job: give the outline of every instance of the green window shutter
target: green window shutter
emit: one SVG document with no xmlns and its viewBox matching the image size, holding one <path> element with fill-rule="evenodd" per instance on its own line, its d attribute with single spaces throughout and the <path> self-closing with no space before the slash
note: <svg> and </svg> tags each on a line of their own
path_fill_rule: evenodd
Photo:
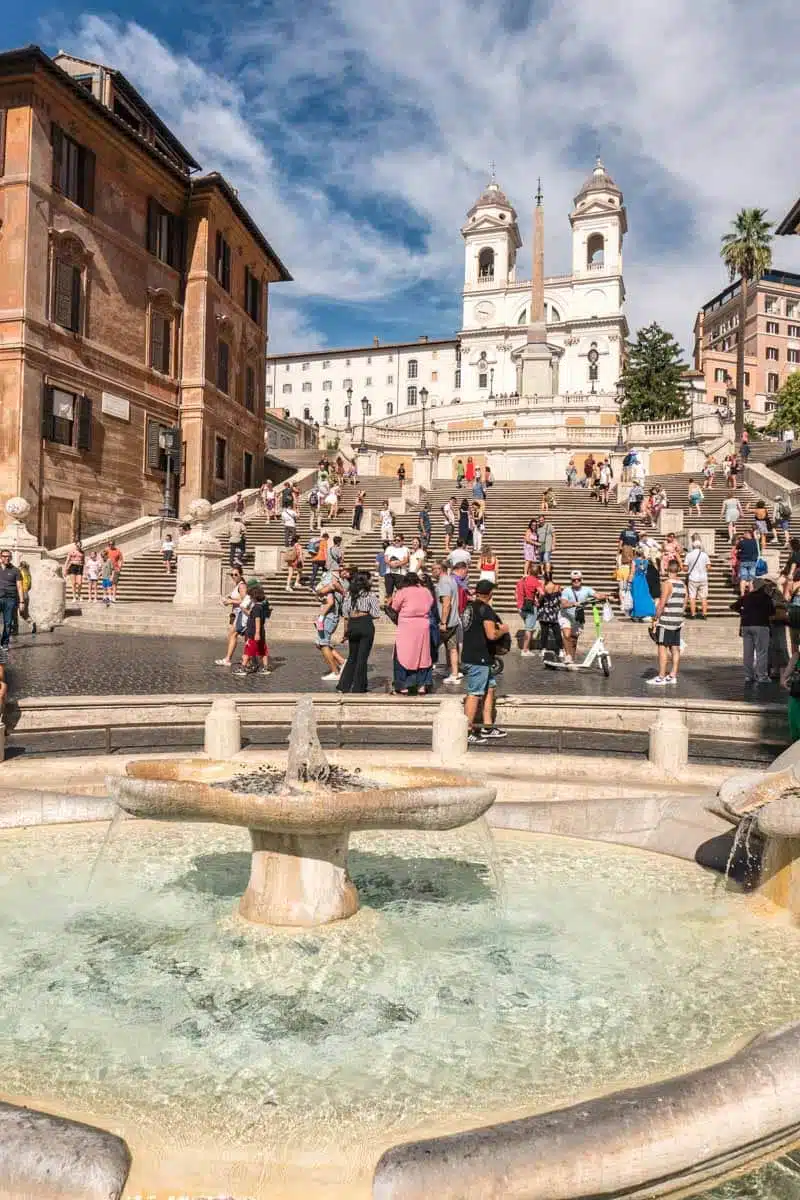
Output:
<svg viewBox="0 0 800 1200">
<path fill-rule="evenodd" d="M 77 417 L 78 424 L 77 435 L 78 450 L 90 451 L 92 447 L 92 401 L 85 395 L 77 396 L 77 406 L 78 410 Z"/>
<path fill-rule="evenodd" d="M 150 367 L 159 371 L 163 371 L 164 347 L 164 321 L 162 317 L 154 313 L 151 317 Z"/>
<path fill-rule="evenodd" d="M 54 441 L 53 389 L 52 386 L 45 385 L 43 391 L 42 430 L 42 436 L 45 440 Z"/>
<path fill-rule="evenodd" d="M 76 266 L 71 266 L 71 322 L 69 327 L 72 331 L 77 333 L 81 331 L 81 315 L 82 287 L 81 272 L 80 268 Z"/>
<path fill-rule="evenodd" d="M 157 254 L 158 248 L 158 213 L 159 207 L 155 200 L 149 197 L 147 208 L 146 246 L 148 251 L 153 254 Z"/>
<path fill-rule="evenodd" d="M 72 265 L 60 259 L 56 259 L 54 274 L 54 297 L 52 318 L 56 323 L 66 329 L 73 329 L 73 269 Z"/>
<path fill-rule="evenodd" d="M 51 127 L 51 137 L 53 154 L 52 171 L 52 187 L 61 191 L 61 180 L 63 164 L 63 132 L 57 124 L 53 123 Z"/>
<path fill-rule="evenodd" d="M 96 157 L 92 151 L 86 148 L 81 149 L 81 205 L 87 212 L 94 212 L 95 200 L 95 179 Z"/>
<path fill-rule="evenodd" d="M 151 471 L 156 471 L 160 470 L 161 450 L 159 444 L 159 436 L 161 427 L 158 422 L 152 419 L 148 418 L 147 422 L 146 437 L 146 449 L 147 469 Z"/>
</svg>

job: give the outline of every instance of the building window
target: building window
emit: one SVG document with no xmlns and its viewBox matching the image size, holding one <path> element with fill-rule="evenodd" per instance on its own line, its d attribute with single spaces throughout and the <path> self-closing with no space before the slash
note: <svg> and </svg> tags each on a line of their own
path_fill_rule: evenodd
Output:
<svg viewBox="0 0 800 1200">
<path fill-rule="evenodd" d="M 797 313 L 797 302 L 792 300 L 787 300 L 785 310 L 786 317 L 791 319 L 796 317 Z"/>
<path fill-rule="evenodd" d="M 346 358 L 345 361 L 345 366 L 348 367 L 352 364 L 350 358 Z"/>
<path fill-rule="evenodd" d="M 489 247 L 485 247 L 479 252 L 478 259 L 478 275 L 479 279 L 490 280 L 494 278 L 494 271 L 495 259 L 494 250 Z"/>
<path fill-rule="evenodd" d="M 183 255 L 183 223 L 181 219 L 161 206 L 158 202 L 151 198 L 148 202 L 147 223 L 147 249 L 161 261 L 176 269 L 181 269 Z"/>
<path fill-rule="evenodd" d="M 393 363 L 393 355 L 389 355 L 385 361 L 389 364 Z"/>
<path fill-rule="evenodd" d="M 765 299 L 765 312 L 769 314 L 777 314 L 779 310 L 778 302 L 776 298 L 767 296 Z"/>
<path fill-rule="evenodd" d="M 461 367 L 456 368 L 454 375 L 454 386 L 457 390 L 461 388 Z"/>
<path fill-rule="evenodd" d="M 220 338 L 217 345 L 217 372 L 216 385 L 218 389 L 227 395 L 229 393 L 230 381 L 230 348 L 228 342 Z"/>
<path fill-rule="evenodd" d="M 52 386 L 45 386 L 42 437 L 52 443 L 84 450 L 90 450 L 92 441 L 92 401 L 86 396 Z"/>
<path fill-rule="evenodd" d="M 372 378 L 371 376 L 367 376 L 366 378 L 365 376 L 365 386 L 372 386 Z"/>
<path fill-rule="evenodd" d="M 409 386 L 407 389 L 407 405 L 410 407 L 416 406 L 417 402 L 417 390 L 416 386 Z"/>
<path fill-rule="evenodd" d="M 219 436 L 215 436 L 215 480 L 222 482 L 227 482 L 227 440 Z"/>
<path fill-rule="evenodd" d="M 305 407 L 303 411 L 303 419 L 307 421 L 311 421 L 311 413 L 309 407 Z"/>
<path fill-rule="evenodd" d="M 392 385 L 394 381 L 394 377 L 393 374 L 389 374 L 388 376 L 387 374 L 386 381 L 387 385 Z"/>
<path fill-rule="evenodd" d="M 82 299 L 82 272 L 81 267 L 64 258 L 55 257 L 53 279 L 53 298 L 51 318 L 53 322 L 74 333 L 81 333 Z"/>
<path fill-rule="evenodd" d="M 393 402 L 389 401 L 386 405 L 386 412 L 387 416 L 393 415 L 394 409 Z"/>
<path fill-rule="evenodd" d="M 323 360 L 322 363 L 322 369 L 329 369 L 330 367 L 330 360 Z"/>
<path fill-rule="evenodd" d="M 251 452 L 245 451 L 243 454 L 243 485 L 247 490 L 253 486 L 253 468 L 254 460 Z"/>
<path fill-rule="evenodd" d="M 346 377 L 343 381 L 343 387 L 345 391 L 349 388 L 352 388 L 352 379 Z"/>
<path fill-rule="evenodd" d="M 87 211 L 94 211 L 95 154 L 73 140 L 58 125 L 52 124 L 53 167 L 52 184 L 54 189 Z"/>
<path fill-rule="evenodd" d="M 302 383 L 302 393 L 310 393 L 312 390 L 312 386 L 311 382 L 306 381 Z"/>
<path fill-rule="evenodd" d="M 256 374 L 255 370 L 252 366 L 248 365 L 245 371 L 245 408 L 251 412 L 255 412 L 257 396 L 256 393 Z"/>
<path fill-rule="evenodd" d="M 288 363 L 286 363 L 284 368 L 286 372 L 289 372 L 290 368 L 290 364 Z"/>
<path fill-rule="evenodd" d="M 310 362 L 304 362 L 301 364 L 301 368 L 304 372 L 305 371 L 309 370 L 310 366 Z"/>
<path fill-rule="evenodd" d="M 215 257 L 214 274 L 217 281 L 226 291 L 230 292 L 231 280 L 231 247 L 221 232 L 217 231 L 215 243 Z"/>
<path fill-rule="evenodd" d="M 344 407 L 344 414 L 345 418 L 349 423 L 351 416 L 351 407 L 350 403 L 346 403 Z"/>
<path fill-rule="evenodd" d="M 418 376 L 418 360 L 414 359 L 409 359 L 407 365 L 407 378 L 412 379 L 416 379 Z"/>
<path fill-rule="evenodd" d="M 431 381 L 433 382 L 437 382 L 438 380 L 438 371 L 432 371 L 431 374 Z"/>
<path fill-rule="evenodd" d="M 323 421 L 326 426 L 330 423 L 330 403 L 326 400 L 324 404 L 323 411 Z"/>
<path fill-rule="evenodd" d="M 172 323 L 170 318 L 152 311 L 150 323 L 150 364 L 151 368 L 165 375 L 170 375 L 171 357 Z"/>
<path fill-rule="evenodd" d="M 778 374 L 774 372 L 767 373 L 767 392 L 774 395 L 779 389 L 779 378 Z"/>
<path fill-rule="evenodd" d="M 727 372 L 725 368 L 716 368 L 714 372 L 714 382 L 725 382 L 727 377 Z"/>
<path fill-rule="evenodd" d="M 587 240 L 587 268 L 604 266 L 604 238 L 602 234 L 598 233 L 592 233 Z"/>
<path fill-rule="evenodd" d="M 170 428 L 152 418 L 148 418 L 146 426 L 146 466 L 148 471 L 166 473 L 168 464 L 166 451 L 162 444 L 162 435 L 169 432 Z M 181 463 L 185 462 L 185 456 L 182 452 Z"/>
<path fill-rule="evenodd" d="M 766 347 L 766 359 L 769 361 L 779 361 L 779 352 L 777 347 Z"/>
<path fill-rule="evenodd" d="M 254 322 L 260 323 L 260 310 L 261 288 L 260 282 L 256 276 L 246 266 L 245 271 L 244 296 L 244 308 Z"/>
<path fill-rule="evenodd" d="M 714 400 L 717 405 L 725 405 L 727 402 L 727 397 L 723 394 L 715 394 Z"/>
<path fill-rule="evenodd" d="M 745 386 L 750 386 L 750 375 L 749 371 L 744 371 L 744 382 Z"/>
<path fill-rule="evenodd" d="M 266 395 L 271 397 L 273 394 L 273 385 L 267 383 L 266 388 Z"/>
<path fill-rule="evenodd" d="M 142 124 L 141 120 L 134 110 L 117 97 L 115 95 L 113 103 L 113 112 L 118 117 L 137 133 L 142 133 Z M 91 90 L 91 77 L 89 77 L 90 83 L 89 90 Z"/>
<path fill-rule="evenodd" d="M 282 387 L 282 394 L 287 395 L 291 395 L 292 391 L 292 384 L 284 384 Z"/>
<path fill-rule="evenodd" d="M 431 354 L 432 359 L 434 360 L 438 359 L 438 349 L 434 349 Z"/>
<path fill-rule="evenodd" d="M 787 332 L 789 337 L 800 338 L 800 325 L 790 324 L 787 328 Z"/>
<path fill-rule="evenodd" d="M 368 356 L 366 360 L 367 365 L 371 365 L 372 363 L 372 357 L 370 356 Z"/>
<path fill-rule="evenodd" d="M 329 379 L 323 380 L 322 384 L 322 388 L 323 392 L 328 392 L 332 390 L 332 381 Z"/>
<path fill-rule="evenodd" d="M 481 390 L 487 388 L 488 384 L 488 375 L 485 371 L 481 371 L 478 375 L 478 386 Z"/>
<path fill-rule="evenodd" d="M 766 334 L 778 335 L 780 331 L 779 327 L 779 323 L 775 321 L 766 321 Z"/>
<path fill-rule="evenodd" d="M 787 361 L 790 363 L 800 363 L 800 350 L 791 348 L 787 350 Z"/>
</svg>

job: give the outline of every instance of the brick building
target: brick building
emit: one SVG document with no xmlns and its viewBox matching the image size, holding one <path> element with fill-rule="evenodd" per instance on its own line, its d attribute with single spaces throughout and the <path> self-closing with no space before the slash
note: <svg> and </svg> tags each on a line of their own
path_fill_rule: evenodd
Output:
<svg viewBox="0 0 800 1200">
<path fill-rule="evenodd" d="M 0 54 L 0 502 L 17 493 L 30 500 L 40 540 L 50 546 L 155 512 L 162 506 L 167 462 L 158 437 L 164 429 L 179 427 L 182 457 L 171 500 L 181 508 L 199 495 L 214 500 L 262 479 L 268 285 L 291 277 L 226 180 L 217 173 L 199 176 L 197 163 L 120 72 L 63 54 L 51 59 L 36 46 Z"/>
<path fill-rule="evenodd" d="M 774 407 L 775 395 L 789 375 L 800 368 L 800 274 L 769 269 L 757 283 L 749 288 L 745 340 L 745 400 L 753 416 L 768 416 Z M 739 319 L 740 282 L 738 279 L 703 306 L 697 316 L 694 328 L 694 365 L 704 375 L 707 399 L 712 403 L 727 403 L 736 386 L 736 353 Z"/>
</svg>

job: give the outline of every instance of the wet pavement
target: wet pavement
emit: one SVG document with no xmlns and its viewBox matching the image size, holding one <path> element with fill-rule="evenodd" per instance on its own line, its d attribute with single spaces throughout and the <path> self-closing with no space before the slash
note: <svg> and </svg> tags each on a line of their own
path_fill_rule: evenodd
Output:
<svg viewBox="0 0 800 1200">
<path fill-rule="evenodd" d="M 172 638 L 81 632 L 61 628 L 53 633 L 21 637 L 10 651 L 7 673 L 11 701 L 42 696 L 193 693 L 301 693 L 334 691 L 335 683 L 320 681 L 325 669 L 319 652 L 312 644 L 277 642 L 271 645 L 273 674 L 239 678 L 213 662 L 224 653 L 224 647 L 209 639 Z M 597 667 L 588 672 L 545 669 L 538 657 L 524 659 L 514 651 L 505 659 L 500 694 L 576 696 L 576 700 L 602 701 L 604 697 L 658 697 L 742 701 L 759 705 L 785 702 L 786 694 L 776 683 L 748 688 L 740 664 L 686 654 L 676 686 L 654 687 L 646 682 L 656 674 L 655 657 L 615 656 L 610 678 L 606 679 Z M 386 694 L 391 680 L 391 647 L 375 646 L 370 661 L 370 691 Z M 439 689 L 449 694 L 463 692 L 463 685 Z"/>
</svg>

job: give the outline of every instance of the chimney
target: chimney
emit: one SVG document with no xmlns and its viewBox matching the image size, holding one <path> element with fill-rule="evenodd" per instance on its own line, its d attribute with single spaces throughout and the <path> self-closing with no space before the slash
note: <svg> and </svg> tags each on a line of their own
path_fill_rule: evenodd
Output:
<svg viewBox="0 0 800 1200">
<path fill-rule="evenodd" d="M 377 336 L 373 336 L 373 346 L 377 349 L 380 345 L 380 340 Z"/>
<path fill-rule="evenodd" d="M 428 335 L 427 334 L 425 335 L 420 335 L 418 339 L 419 343 L 427 343 L 429 339 Z"/>
</svg>

